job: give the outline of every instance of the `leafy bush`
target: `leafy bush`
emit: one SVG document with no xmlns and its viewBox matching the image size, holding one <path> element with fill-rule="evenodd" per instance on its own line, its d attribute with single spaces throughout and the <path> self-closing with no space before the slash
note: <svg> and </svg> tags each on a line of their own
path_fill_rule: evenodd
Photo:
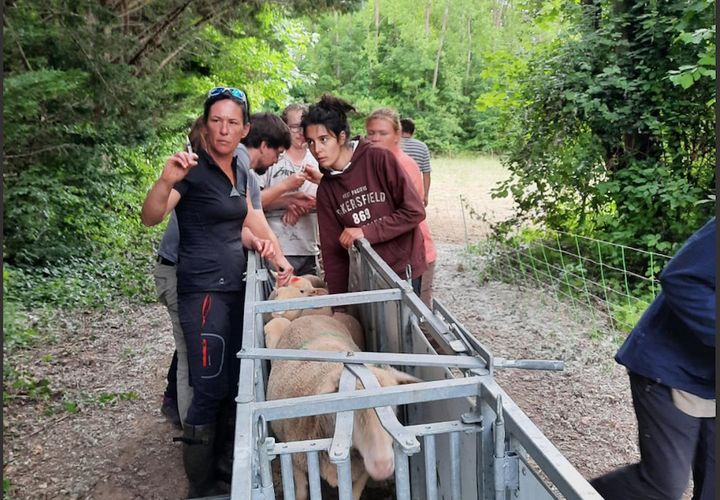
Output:
<svg viewBox="0 0 720 500">
<path fill-rule="evenodd" d="M 687 86 L 688 64 L 709 65 L 707 54 L 715 51 L 709 33 L 715 31 L 712 4 L 704 0 L 685 2 L 626 2 L 621 5 L 604 1 L 587 4 L 563 3 L 562 12 L 567 21 L 566 34 L 534 55 L 519 76 L 520 82 L 510 94 L 510 106 L 493 106 L 505 113 L 508 135 L 505 161 L 513 175 L 495 190 L 494 196 L 512 196 L 517 205 L 515 225 L 526 221 L 654 252 L 669 253 L 712 215 L 711 204 L 698 204 L 713 192 L 715 171 L 714 114 L 711 105 L 715 92 L 713 79 L 705 77 L 707 71 L 698 71 Z M 641 272 L 650 264 L 638 254 L 631 265 Z M 477 106 L 488 104 L 489 96 Z"/>
</svg>

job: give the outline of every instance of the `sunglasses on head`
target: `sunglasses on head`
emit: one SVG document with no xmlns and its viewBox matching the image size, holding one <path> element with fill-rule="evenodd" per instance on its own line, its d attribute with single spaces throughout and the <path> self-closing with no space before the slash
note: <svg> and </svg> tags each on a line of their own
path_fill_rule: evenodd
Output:
<svg viewBox="0 0 720 500">
<path fill-rule="evenodd" d="M 227 94 L 235 98 L 244 103 L 247 103 L 247 99 L 246 95 L 242 90 L 232 87 L 215 87 L 208 91 L 207 98 L 218 96 L 222 94 Z"/>
</svg>

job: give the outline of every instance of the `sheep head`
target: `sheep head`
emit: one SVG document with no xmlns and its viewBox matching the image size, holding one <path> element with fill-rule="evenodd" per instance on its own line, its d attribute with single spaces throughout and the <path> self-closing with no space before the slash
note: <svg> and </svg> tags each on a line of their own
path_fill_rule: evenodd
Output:
<svg viewBox="0 0 720 500">
<path fill-rule="evenodd" d="M 352 445 L 359 453 L 363 460 L 363 464 L 369 475 L 375 480 L 383 480 L 392 476 L 394 472 L 394 462 L 393 439 L 382 426 L 377 414 L 373 408 L 354 411 L 354 417 L 352 439 Z M 411 383 L 422 382 L 418 378 L 392 368 L 369 367 L 382 387 L 386 387 Z M 331 436 L 334 425 L 334 415 L 325 415 L 325 427 Z M 334 381 L 335 391 L 338 389 L 339 377 Z M 356 389 L 362 389 L 362 383 L 358 380 Z M 328 386 L 321 392 L 332 392 Z"/>
</svg>

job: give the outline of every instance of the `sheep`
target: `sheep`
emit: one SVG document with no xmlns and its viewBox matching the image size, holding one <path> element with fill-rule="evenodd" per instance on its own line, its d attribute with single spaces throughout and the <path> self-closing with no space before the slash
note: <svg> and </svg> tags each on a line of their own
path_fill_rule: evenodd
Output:
<svg viewBox="0 0 720 500">
<path fill-rule="evenodd" d="M 279 340 L 291 322 L 291 321 L 286 318 L 281 317 L 277 318 L 274 318 L 264 325 L 265 345 L 268 348 L 275 348 Z"/>
<path fill-rule="evenodd" d="M 293 286 L 299 288 L 323 288 L 327 289 L 327 285 L 323 279 L 315 275 L 309 274 L 299 276 L 292 276 L 286 286 Z M 277 272 L 271 270 L 271 274 L 277 279 Z"/>
<path fill-rule="evenodd" d="M 294 286 L 278 287 L 272 291 L 268 298 L 270 300 L 284 300 L 315 296 L 327 295 L 327 290 L 322 288 L 299 288 Z M 283 317 L 292 320 L 304 315 L 332 315 L 332 309 L 329 307 L 319 307 L 300 310 L 277 311 L 266 317 L 267 322 L 271 318 Z"/>
<path fill-rule="evenodd" d="M 353 453 L 351 463 L 354 500 L 359 499 L 368 479 L 385 480 L 394 474 L 394 457 L 391 436 L 383 429 L 374 409 L 355 410 L 352 438 Z M 343 365 L 339 363 L 276 360 L 272 365 L 267 388 L 267 400 L 272 400 L 337 392 Z M 360 351 L 347 328 L 334 318 L 323 316 L 303 316 L 291 322 L 274 345 L 279 349 L 301 349 L 339 352 Z M 334 431 L 335 415 L 329 414 L 274 421 L 271 425 L 276 437 L 283 442 L 331 437 Z M 303 500 L 307 499 L 307 462 L 304 454 L 293 454 L 293 471 L 296 499 Z M 417 378 L 391 368 L 369 367 L 382 387 L 418 382 Z M 332 486 L 337 486 L 337 472 L 326 453 L 320 453 L 320 474 Z"/>
<path fill-rule="evenodd" d="M 302 316 L 319 315 L 333 317 L 347 328 L 353 340 L 361 350 L 365 347 L 364 333 L 358 320 L 352 315 L 339 311 L 333 311 L 331 307 L 320 307 L 298 310 L 277 311 L 263 316 L 267 325 L 272 319 L 283 318 L 292 321 Z M 286 300 L 296 298 L 327 295 L 327 289 L 314 286 L 313 284 L 325 284 L 318 277 L 311 275 L 291 278 L 289 286 L 274 289 L 268 298 L 270 300 Z M 282 325 L 287 326 L 284 322 L 276 323 L 271 328 L 273 341 L 275 341 L 282 332 Z M 270 347 L 266 342 L 266 346 Z"/>
</svg>

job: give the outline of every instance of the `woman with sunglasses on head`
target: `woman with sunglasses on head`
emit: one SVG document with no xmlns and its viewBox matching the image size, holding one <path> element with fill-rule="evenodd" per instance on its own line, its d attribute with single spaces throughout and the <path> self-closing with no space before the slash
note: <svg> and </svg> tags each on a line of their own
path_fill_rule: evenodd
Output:
<svg viewBox="0 0 720 500">
<path fill-rule="evenodd" d="M 204 104 L 203 115 L 205 147 L 196 153 L 184 151 L 168 157 L 160 177 L 149 191 L 142 208 L 142 222 L 147 225 L 156 225 L 175 208 L 179 230 L 179 247 L 177 267 L 177 287 L 179 316 L 186 343 L 193 397 L 185 419 L 184 432 L 183 460 L 190 485 L 189 496 L 205 496 L 223 493 L 214 476 L 217 421 L 223 404 L 234 396 L 237 379 L 237 363 L 234 355 L 241 348 L 245 286 L 243 278 L 246 267 L 245 247 L 254 249 L 275 264 L 283 281 L 292 273 L 292 268 L 273 241 L 277 241 L 268 228 L 260 207 L 255 207 L 250 195 L 246 197 L 249 171 L 237 166 L 236 149 L 240 141 L 250 131 L 248 101 L 240 89 L 219 87 L 209 92 Z"/>
<path fill-rule="evenodd" d="M 378 108 L 369 115 L 365 122 L 365 126 L 368 140 L 373 144 L 388 150 L 395 156 L 398 161 L 399 165 L 411 180 L 414 187 L 420 196 L 424 197 L 424 190 L 423 177 L 417 163 L 401 149 L 400 144 L 402 136 L 402 130 L 399 115 L 393 108 Z M 422 300 L 428 307 L 432 309 L 432 284 L 437 253 L 427 222 L 423 220 L 419 226 L 424 240 L 425 256 L 429 267 L 422 276 L 420 296 Z"/>
<path fill-rule="evenodd" d="M 303 115 L 302 125 L 309 148 L 324 174 L 317 191 L 317 206 L 321 248 L 326 280 L 330 293 L 342 293 L 348 291 L 349 257 L 348 250 L 356 239 L 366 238 L 374 249 L 401 278 L 405 278 L 407 265 L 411 266 L 413 286 L 419 294 L 420 278 L 427 268 L 422 237 L 418 225 L 426 217 L 423 202 L 392 154 L 387 150 L 373 146 L 368 141 L 358 138 L 351 140 L 347 113 L 355 110 L 349 103 L 326 94 Z"/>
</svg>

